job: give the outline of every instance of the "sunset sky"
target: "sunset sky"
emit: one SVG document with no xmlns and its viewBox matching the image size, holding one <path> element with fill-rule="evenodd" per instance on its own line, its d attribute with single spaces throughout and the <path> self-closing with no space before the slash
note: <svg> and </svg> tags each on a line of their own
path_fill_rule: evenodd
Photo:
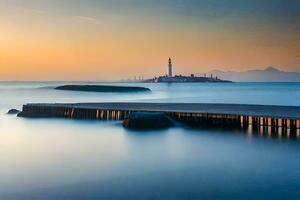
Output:
<svg viewBox="0 0 300 200">
<path fill-rule="evenodd" d="M 136 76 L 142 76 L 149 77 L 166 73 L 168 56 L 174 59 L 174 70 L 176 74 L 201 73 L 215 69 L 244 71 L 250 69 L 262 69 L 272 65 L 286 71 L 300 71 L 300 0 L 294 0 L 144 0 L 0 0 L 0 80 L 98 80 L 121 79 Z"/>
</svg>

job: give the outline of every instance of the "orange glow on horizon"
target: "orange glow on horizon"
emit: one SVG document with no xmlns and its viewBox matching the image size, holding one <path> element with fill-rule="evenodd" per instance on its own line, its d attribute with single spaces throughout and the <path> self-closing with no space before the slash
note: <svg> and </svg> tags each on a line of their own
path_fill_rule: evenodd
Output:
<svg viewBox="0 0 300 200">
<path fill-rule="evenodd" d="M 27 11 L 10 20 L 0 19 L 0 65 L 1 69 L 0 80 L 106 80 L 127 78 L 135 75 L 149 77 L 166 74 L 168 57 L 172 57 L 174 61 L 174 70 L 175 74 L 203 73 L 214 69 L 243 71 L 251 69 L 263 68 L 274 66 L 286 71 L 299 71 L 300 43 L 298 32 L 287 31 L 283 34 L 269 34 L 277 30 L 250 31 L 239 28 L 231 29 L 221 28 L 216 24 L 212 24 L 208 22 L 201 22 L 201 26 L 197 27 L 191 22 L 167 25 L 169 24 L 138 27 L 138 23 L 134 24 L 130 22 L 98 22 L 93 17 L 78 17 L 74 21 L 74 17 L 64 21 L 59 21 L 52 16 L 48 16 L 41 11 L 31 12 Z"/>
</svg>

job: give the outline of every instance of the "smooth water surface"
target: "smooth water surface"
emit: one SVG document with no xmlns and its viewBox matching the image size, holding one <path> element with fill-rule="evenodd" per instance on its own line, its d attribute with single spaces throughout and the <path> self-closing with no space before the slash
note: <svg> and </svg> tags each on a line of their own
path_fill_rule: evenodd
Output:
<svg viewBox="0 0 300 200">
<path fill-rule="evenodd" d="M 300 83 L 240 83 L 218 84 L 200 83 L 188 84 L 121 84 L 144 86 L 152 88 L 152 93 L 123 94 L 59 91 L 53 90 L 54 86 L 64 83 L 43 83 L 31 82 L 21 83 L 5 82 L 0 84 L 0 199 L 128 199 L 300 199 L 300 142 L 296 139 L 285 137 L 275 137 L 240 131 L 196 129 L 179 127 L 158 131 L 137 132 L 124 129 L 120 122 L 112 122 L 59 119 L 25 119 L 5 114 L 9 108 L 20 108 L 24 103 L 35 102 L 91 102 L 114 101 L 175 102 L 234 103 L 285 105 L 300 106 Z"/>
</svg>

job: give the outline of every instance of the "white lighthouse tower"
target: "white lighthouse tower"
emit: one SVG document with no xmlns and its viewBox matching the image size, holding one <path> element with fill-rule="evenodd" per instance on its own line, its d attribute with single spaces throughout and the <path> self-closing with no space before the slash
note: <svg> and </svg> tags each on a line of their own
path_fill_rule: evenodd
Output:
<svg viewBox="0 0 300 200">
<path fill-rule="evenodd" d="M 168 77 L 172 77 L 172 63 L 171 58 L 169 58 L 168 67 Z"/>
</svg>

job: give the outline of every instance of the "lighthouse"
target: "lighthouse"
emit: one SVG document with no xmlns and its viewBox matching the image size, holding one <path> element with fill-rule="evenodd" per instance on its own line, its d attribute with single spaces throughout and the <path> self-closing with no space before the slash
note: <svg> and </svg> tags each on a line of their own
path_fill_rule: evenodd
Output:
<svg viewBox="0 0 300 200">
<path fill-rule="evenodd" d="M 172 77 L 172 63 L 171 58 L 169 58 L 168 65 L 168 77 Z"/>
</svg>

